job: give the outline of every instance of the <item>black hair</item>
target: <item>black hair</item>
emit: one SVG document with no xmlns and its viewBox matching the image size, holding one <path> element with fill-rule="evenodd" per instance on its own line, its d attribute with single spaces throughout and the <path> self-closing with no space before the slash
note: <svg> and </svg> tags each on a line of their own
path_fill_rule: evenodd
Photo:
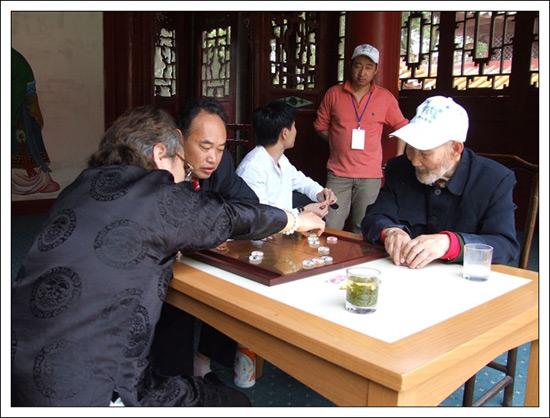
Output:
<svg viewBox="0 0 550 418">
<path fill-rule="evenodd" d="M 195 98 L 188 100 L 177 116 L 176 122 L 185 139 L 189 136 L 190 128 L 193 121 L 201 111 L 205 111 L 206 113 L 219 116 L 226 126 L 226 117 L 224 109 L 220 102 L 214 98 L 208 97 L 201 97 L 199 98 Z"/>
<path fill-rule="evenodd" d="M 261 107 L 257 108 L 253 114 L 253 122 L 254 130 L 257 136 L 258 145 L 266 146 L 273 145 L 277 143 L 279 135 L 283 128 L 291 129 L 295 119 L 297 109 L 281 100 L 276 100 L 267 103 Z"/>
</svg>

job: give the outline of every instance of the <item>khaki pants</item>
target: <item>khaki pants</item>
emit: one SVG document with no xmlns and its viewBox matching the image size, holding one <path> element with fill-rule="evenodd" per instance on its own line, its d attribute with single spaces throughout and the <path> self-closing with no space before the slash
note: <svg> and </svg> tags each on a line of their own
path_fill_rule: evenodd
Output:
<svg viewBox="0 0 550 418">
<path fill-rule="evenodd" d="M 350 178 L 337 176 L 328 170 L 327 177 L 326 187 L 332 189 L 338 199 L 339 208 L 338 213 L 334 210 L 330 208 L 326 218 L 326 227 L 343 230 L 351 209 L 352 221 L 352 232 L 361 234 L 361 223 L 365 215 L 367 206 L 374 202 L 378 195 L 381 185 L 381 178 L 364 179 L 358 178 Z"/>
</svg>

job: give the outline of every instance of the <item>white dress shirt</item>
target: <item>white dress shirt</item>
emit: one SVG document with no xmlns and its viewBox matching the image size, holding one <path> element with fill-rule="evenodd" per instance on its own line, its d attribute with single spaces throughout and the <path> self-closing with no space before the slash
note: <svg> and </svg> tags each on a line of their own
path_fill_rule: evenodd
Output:
<svg viewBox="0 0 550 418">
<path fill-rule="evenodd" d="M 271 156 L 263 146 L 257 146 L 247 154 L 237 168 L 236 172 L 253 190 L 258 197 L 261 203 L 277 207 L 281 209 L 288 210 L 292 209 L 292 192 L 297 191 L 303 193 L 314 202 L 318 201 L 316 195 L 324 189 L 321 185 L 298 170 L 291 164 L 287 157 L 283 154 L 279 160 L 279 165 L 276 164 Z"/>
</svg>

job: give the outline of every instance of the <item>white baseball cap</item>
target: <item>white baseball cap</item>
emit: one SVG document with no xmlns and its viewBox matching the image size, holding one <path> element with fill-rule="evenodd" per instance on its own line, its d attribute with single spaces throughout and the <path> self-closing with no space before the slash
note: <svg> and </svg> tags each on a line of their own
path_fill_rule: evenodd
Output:
<svg viewBox="0 0 550 418">
<path fill-rule="evenodd" d="M 456 103 L 452 98 L 441 96 L 434 96 L 427 99 L 420 105 L 417 108 L 415 117 L 408 124 L 389 135 L 397 137 L 418 150 L 429 150 L 437 147 L 449 141 L 465 142 L 469 125 L 469 121 L 467 113 L 464 108 Z"/>
<path fill-rule="evenodd" d="M 357 56 L 362 55 L 369 57 L 374 63 L 378 64 L 379 62 L 379 50 L 374 47 L 368 44 L 363 44 L 356 47 L 351 58 L 351 60 L 355 59 Z"/>
</svg>

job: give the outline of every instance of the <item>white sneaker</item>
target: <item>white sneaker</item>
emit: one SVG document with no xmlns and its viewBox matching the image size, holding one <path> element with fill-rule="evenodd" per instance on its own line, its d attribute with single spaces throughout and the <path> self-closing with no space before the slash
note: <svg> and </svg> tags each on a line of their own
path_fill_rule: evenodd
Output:
<svg viewBox="0 0 550 418">
<path fill-rule="evenodd" d="M 119 397 L 113 402 L 114 401 L 110 401 L 110 407 L 123 407 L 125 406 L 122 401 L 120 397 Z"/>
</svg>

